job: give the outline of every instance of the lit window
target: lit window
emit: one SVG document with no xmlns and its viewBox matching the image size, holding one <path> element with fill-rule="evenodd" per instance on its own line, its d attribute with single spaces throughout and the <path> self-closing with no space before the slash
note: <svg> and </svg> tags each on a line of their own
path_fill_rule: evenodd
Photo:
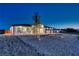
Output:
<svg viewBox="0 0 79 59">
<path fill-rule="evenodd" d="M 26 27 L 23 27 L 23 32 L 27 31 L 26 30 Z"/>
</svg>

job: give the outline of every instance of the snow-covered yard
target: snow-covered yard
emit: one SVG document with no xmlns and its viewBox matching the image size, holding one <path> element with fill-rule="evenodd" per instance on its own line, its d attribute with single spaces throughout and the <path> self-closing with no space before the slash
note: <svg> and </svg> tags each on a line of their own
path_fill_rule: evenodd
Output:
<svg viewBox="0 0 79 59">
<path fill-rule="evenodd" d="M 32 56 L 30 55 L 38 56 L 42 55 L 43 57 L 43 55 L 50 56 L 63 56 L 67 55 L 65 56 L 75 55 L 73 56 L 77 55 L 75 56 L 79 55 L 79 35 L 71 34 L 53 34 L 51 35 L 41 36 L 40 41 L 39 39 L 34 37 L 35 36 L 0 36 L 0 55 L 22 55 L 26 56 L 27 55 Z"/>
</svg>

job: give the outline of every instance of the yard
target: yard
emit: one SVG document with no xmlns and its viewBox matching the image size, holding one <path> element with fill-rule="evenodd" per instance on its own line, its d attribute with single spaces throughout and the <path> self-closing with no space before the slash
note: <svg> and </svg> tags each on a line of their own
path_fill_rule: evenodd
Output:
<svg viewBox="0 0 79 59">
<path fill-rule="evenodd" d="M 53 34 L 51 35 L 41 36 L 39 41 L 39 39 L 34 37 L 35 36 L 26 36 L 28 35 L 22 36 L 7 36 L 1 35 L 0 38 L 0 55 L 9 55 L 7 56 L 12 55 L 19 55 L 23 56 L 21 55 L 25 56 L 29 55 L 30 56 L 72 56 L 70 55 L 75 56 L 76 55 L 77 56 L 78 55 L 79 57 L 79 35 L 73 34 Z"/>
</svg>

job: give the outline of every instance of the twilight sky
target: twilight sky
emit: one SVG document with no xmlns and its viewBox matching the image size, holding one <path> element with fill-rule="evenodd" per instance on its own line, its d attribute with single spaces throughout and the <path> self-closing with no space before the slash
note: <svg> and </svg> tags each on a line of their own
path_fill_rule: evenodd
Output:
<svg viewBox="0 0 79 59">
<path fill-rule="evenodd" d="M 19 3 L 17 4 L 7 4 L 9 3 L 5 4 L 1 4 L 0 2 L 0 29 L 9 29 L 9 27 L 13 24 L 32 24 L 33 20 L 32 17 L 33 19 L 32 15 L 33 16 L 35 12 L 39 12 L 41 22 L 46 25 L 47 25 L 57 28 L 68 28 L 69 27 L 74 28 L 78 28 L 79 30 L 79 4 L 54 4 L 56 3 L 48 4 L 37 4 L 39 3 L 35 4 L 28 4 L 30 3 L 22 4 L 24 3 L 20 4 Z"/>
</svg>

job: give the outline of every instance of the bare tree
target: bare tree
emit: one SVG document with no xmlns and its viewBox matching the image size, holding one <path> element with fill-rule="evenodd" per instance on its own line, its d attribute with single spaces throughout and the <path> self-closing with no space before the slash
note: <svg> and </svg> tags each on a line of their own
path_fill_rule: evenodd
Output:
<svg viewBox="0 0 79 59">
<path fill-rule="evenodd" d="M 37 38 L 39 37 L 40 39 L 40 30 L 41 26 L 40 17 L 37 12 L 36 14 L 35 12 L 35 15 L 33 17 L 33 23 L 34 21 L 33 26 L 34 24 L 33 31 L 34 33 Z"/>
</svg>

